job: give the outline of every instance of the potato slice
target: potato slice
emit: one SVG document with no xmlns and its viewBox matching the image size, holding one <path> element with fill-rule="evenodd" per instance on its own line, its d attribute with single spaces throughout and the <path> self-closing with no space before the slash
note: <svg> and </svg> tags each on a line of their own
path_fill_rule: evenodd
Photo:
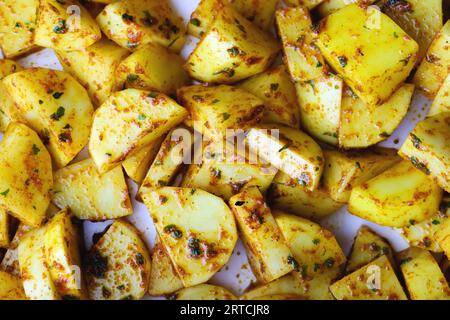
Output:
<svg viewBox="0 0 450 320">
<path fill-rule="evenodd" d="M 92 160 L 88 159 L 59 170 L 55 172 L 55 181 L 53 191 L 53 201 L 58 207 L 62 208 L 69 207 L 74 215 L 78 218 L 83 220 L 100 221 L 108 219 L 115 219 L 132 214 L 132 208 L 127 185 L 121 167 L 117 167 L 105 174 L 99 175 Z"/>
<path fill-rule="evenodd" d="M 21 239 L 18 248 L 18 257 L 21 275 L 23 282 L 24 291 L 27 297 L 32 300 L 59 300 L 60 298 L 55 285 L 52 280 L 50 270 L 47 264 L 44 248 L 46 227 L 44 227 L 28 231 Z"/>
<path fill-rule="evenodd" d="M 101 33 L 100 29 L 88 11 L 76 0 L 66 0 L 62 1 L 56 0 L 40 0 L 39 4 L 36 30 L 34 38 L 34 43 L 40 46 L 64 51 L 79 50 L 88 47 L 101 39 Z"/>
<path fill-rule="evenodd" d="M 317 139 L 332 145 L 338 145 L 338 136 L 341 114 L 342 94 L 344 82 L 339 77 L 332 75 L 323 75 L 325 76 L 304 82 L 296 82 L 296 89 L 300 110 L 300 115 L 302 128 Z"/>
<path fill-rule="evenodd" d="M 422 61 L 413 78 L 413 82 L 420 91 L 432 101 L 435 97 L 448 75 L 450 67 L 450 58 L 448 54 L 448 47 L 450 40 L 450 21 L 447 21 L 443 27 L 436 36 L 429 47 L 425 57 Z"/>
<path fill-rule="evenodd" d="M 341 152 L 332 150 L 324 150 L 325 162 L 323 177 L 323 183 L 324 189 L 329 190 L 331 198 L 339 202 L 348 202 L 352 188 L 356 187 L 380 174 L 395 164 L 402 160 L 397 154 L 397 150 L 393 149 L 378 148 L 374 148 L 366 151 Z"/>
<path fill-rule="evenodd" d="M 18 112 L 26 124 L 40 134 L 41 138 L 48 148 L 57 166 L 64 167 L 82 150 L 87 143 L 92 122 L 93 106 L 85 89 L 73 78 L 66 72 L 40 68 L 33 68 L 12 74 L 2 80 L 18 108 Z"/>
<path fill-rule="evenodd" d="M 51 160 L 50 156 L 36 133 L 24 125 L 16 123 L 11 123 L 8 128 L 0 145 L 0 207 L 21 221 L 32 226 L 39 226 L 43 221 L 50 202 L 50 192 L 53 185 L 53 180 Z"/>
<path fill-rule="evenodd" d="M 431 217 L 437 212 L 442 195 L 442 191 L 439 186 L 429 179 L 426 174 L 416 168 L 410 162 L 402 161 L 381 174 L 357 187 L 352 190 L 349 202 L 349 211 L 353 214 L 372 222 L 386 226 L 397 227 L 404 227 L 411 223 L 415 223 L 423 221 Z"/>
<path fill-rule="evenodd" d="M 6 58 L 12 58 L 26 53 L 34 49 L 35 45 L 33 41 L 36 24 L 37 12 L 39 4 L 39 0 L 5 0 L 0 3 L 0 15 L 2 18 L 0 21 L 0 46 Z"/>
<path fill-rule="evenodd" d="M 27 298 L 24 292 L 22 281 L 18 278 L 4 271 L 0 271 L 0 300 L 26 300 Z"/>
<path fill-rule="evenodd" d="M 330 290 L 331 292 L 337 300 L 408 300 L 399 281 L 387 257 L 384 255 L 340 280 L 331 285 Z"/>
<path fill-rule="evenodd" d="M 187 111 L 173 100 L 165 95 L 151 92 L 134 89 L 128 89 L 115 93 L 95 112 L 89 145 L 89 152 L 97 167 L 100 173 L 105 173 L 121 163 L 126 157 L 134 154 L 142 147 L 154 141 L 164 134 L 172 128 L 182 122 L 187 115 Z"/>
<path fill-rule="evenodd" d="M 8 125 L 11 121 L 11 118 L 17 118 L 17 109 L 11 97 L 4 86 L 1 81 L 0 82 L 0 132 L 5 132 Z M 21 66 L 15 62 L 11 60 L 4 59 L 0 61 L 0 80 L 2 79 L 7 76 L 13 73 L 23 70 Z"/>
<path fill-rule="evenodd" d="M 255 76 L 239 84 L 239 87 L 248 91 L 264 101 L 265 108 L 262 120 L 263 123 L 275 123 L 285 125 L 294 128 L 299 128 L 299 121 L 300 117 L 295 88 L 286 69 L 282 64 L 270 70 Z"/>
<path fill-rule="evenodd" d="M 417 43 L 412 39 L 386 15 L 371 7 L 363 7 L 356 4 L 351 4 L 325 18 L 321 23 L 317 45 L 326 59 L 358 96 L 369 106 L 379 105 L 385 102 L 399 89 L 403 82 L 407 78 L 415 64 L 418 47 Z"/>
<path fill-rule="evenodd" d="M 318 188 L 319 182 L 323 169 L 324 162 L 321 148 L 313 139 L 301 131 L 287 127 L 265 126 L 250 129 L 246 137 L 246 141 L 250 149 L 253 153 L 288 175 L 293 179 L 297 180 L 299 184 L 307 190 L 312 191 Z"/>
<path fill-rule="evenodd" d="M 428 174 L 430 174 L 439 185 L 448 192 L 450 192 L 450 146 L 449 142 L 450 138 L 450 112 L 446 112 L 428 118 L 418 123 L 415 128 L 410 134 L 400 149 L 399 154 L 404 158 L 416 164 Z"/>
<path fill-rule="evenodd" d="M 364 148 L 375 144 L 389 137 L 399 125 L 406 115 L 409 108 L 414 90 L 414 85 L 409 84 L 405 84 L 390 97 L 388 101 L 375 108 L 372 108 L 366 104 L 347 88 L 344 92 L 341 110 L 341 118 L 339 128 L 339 145 L 344 148 Z M 389 113 L 389 117 L 385 116 Z"/>
<path fill-rule="evenodd" d="M 237 240 L 237 231 L 232 212 L 221 199 L 202 190 L 183 188 L 165 187 L 141 194 L 141 195 L 152 217 L 158 232 L 183 283 L 187 287 L 203 283 L 207 281 L 228 262 Z"/>
<path fill-rule="evenodd" d="M 361 5 L 370 5 L 376 2 L 378 0 L 324 0 L 318 5 L 317 10 L 318 13 L 320 17 L 325 17 L 352 3 L 357 3 Z"/>
<path fill-rule="evenodd" d="M 368 227 L 363 225 L 358 231 L 353 244 L 346 268 L 346 273 L 351 273 L 363 267 L 383 255 L 387 256 L 391 265 L 395 267 L 395 260 L 393 256 L 392 249 L 388 241 L 380 236 Z"/>
<path fill-rule="evenodd" d="M 286 2 L 288 5 L 295 6 L 303 6 L 309 9 L 312 9 L 325 0 L 286 0 Z"/>
<path fill-rule="evenodd" d="M 448 219 L 450 215 L 450 197 L 446 196 L 443 200 L 440 207 L 440 212 L 445 214 L 448 217 L 442 221 L 438 229 L 435 234 L 435 239 L 438 241 L 439 245 L 442 249 L 447 257 L 448 259 L 450 256 L 450 219 Z"/>
<path fill-rule="evenodd" d="M 51 278 L 60 296 L 64 299 L 86 299 L 87 295 L 83 275 L 81 272 L 81 260 L 80 251 L 81 241 L 80 230 L 72 223 L 69 209 L 64 209 L 53 217 L 45 227 L 44 244 L 45 259 L 50 272 Z"/>
<path fill-rule="evenodd" d="M 14 236 L 1 262 L 0 266 L 0 270 L 4 271 L 16 277 L 20 278 L 21 276 L 18 257 L 18 248 L 21 238 L 30 230 L 34 228 L 29 226 L 23 223 L 20 223 Z"/>
<path fill-rule="evenodd" d="M 107 5 L 101 13 L 97 17 L 97 22 L 105 35 L 122 47 L 134 51 L 146 44 L 151 43 L 156 43 L 166 47 L 175 52 L 179 52 L 182 48 L 185 42 L 185 27 L 182 18 L 177 16 L 167 1 L 141 0 L 129 0 L 125 1 L 120 1 Z"/>
<path fill-rule="evenodd" d="M 303 218 L 285 213 L 277 210 L 273 210 L 273 214 L 278 225 L 292 253 L 290 260 L 296 271 L 304 278 L 315 277 L 317 273 L 323 273 L 333 268 L 340 268 L 346 261 L 346 257 L 340 246 L 332 233 L 318 224 Z"/>
<path fill-rule="evenodd" d="M 170 294 L 184 287 L 182 281 L 181 281 L 163 244 L 159 240 L 153 249 L 153 252 L 151 256 L 151 269 L 148 293 L 152 296 L 158 296 Z"/>
<path fill-rule="evenodd" d="M 60 62 L 66 71 L 78 80 L 86 89 L 91 99 L 95 106 L 100 106 L 115 90 L 115 71 L 123 59 L 129 55 L 129 51 L 116 45 L 115 43 L 105 38 L 92 45 L 82 50 L 68 51 L 58 50 L 56 53 Z"/>
<path fill-rule="evenodd" d="M 92 247 L 87 256 L 87 264 L 86 269 L 88 290 L 90 298 L 94 300 L 113 300 L 134 299 L 139 300 L 146 294 L 149 283 L 149 277 L 151 269 L 151 261 L 148 251 L 137 230 L 130 224 L 122 220 L 115 220 L 98 242 Z"/>
<path fill-rule="evenodd" d="M 438 264 L 429 251 L 413 247 L 399 253 L 400 268 L 402 272 L 411 300 L 450 300 L 450 288 Z"/>
<path fill-rule="evenodd" d="M 450 112 L 450 74 L 449 74 L 439 90 L 430 108 L 428 115 L 430 117 L 440 113 L 446 112 Z"/>
<path fill-rule="evenodd" d="M 203 82 L 222 83 L 233 83 L 265 71 L 272 63 L 276 57 L 279 50 L 279 46 L 273 38 L 266 34 L 230 7 L 225 7 L 218 12 L 211 26 L 193 52 L 184 66 L 192 78 Z"/>
<path fill-rule="evenodd" d="M 8 247 L 10 243 L 10 218 L 6 210 L 2 209 L 0 209 L 0 248 L 8 248 Z"/>
<path fill-rule="evenodd" d="M 201 300 L 237 300 L 237 298 L 230 292 L 226 289 L 222 287 L 208 284 L 201 284 L 199 285 L 183 289 L 175 293 L 173 298 L 177 300 L 185 300 L 189 301 L 192 300 L 196 301 Z"/>
<path fill-rule="evenodd" d="M 267 283 L 283 276 L 295 269 L 297 265 L 287 244 L 284 239 L 281 231 L 277 225 L 269 207 L 266 204 L 264 198 L 256 186 L 247 189 L 229 199 L 229 204 L 233 212 L 240 230 L 240 234 L 245 246 L 250 265 L 256 277 L 260 282 Z"/>
</svg>

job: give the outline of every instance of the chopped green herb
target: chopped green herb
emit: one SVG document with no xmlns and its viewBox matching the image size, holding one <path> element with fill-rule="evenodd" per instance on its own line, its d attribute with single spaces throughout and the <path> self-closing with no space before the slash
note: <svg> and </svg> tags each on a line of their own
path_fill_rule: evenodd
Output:
<svg viewBox="0 0 450 320">
<path fill-rule="evenodd" d="M 347 65 L 348 59 L 344 56 L 339 56 L 338 58 L 339 62 L 342 67 L 346 67 Z"/>
<path fill-rule="evenodd" d="M 279 83 L 272 83 L 270 86 L 271 91 L 273 91 L 273 92 L 278 90 L 279 87 Z"/>
<path fill-rule="evenodd" d="M 196 18 L 192 18 L 190 21 L 191 24 L 195 26 L 199 27 L 201 24 L 200 20 Z"/>
<path fill-rule="evenodd" d="M 416 223 L 417 222 L 413 219 L 410 219 L 409 222 L 410 225 L 415 225 Z"/>
<path fill-rule="evenodd" d="M 400 265 L 400 266 L 409 262 L 413 260 L 412 259 L 411 257 L 407 257 L 402 259 L 401 259 L 399 263 Z"/>
<path fill-rule="evenodd" d="M 300 267 L 298 263 L 294 257 L 290 256 L 288 256 L 287 261 L 294 269 L 294 270 L 299 271 L 299 267 Z"/>
<path fill-rule="evenodd" d="M 40 152 L 40 149 L 35 145 L 37 144 L 33 144 L 32 149 L 33 154 L 36 155 Z"/>
<path fill-rule="evenodd" d="M 235 19 L 236 26 L 243 32 L 246 33 L 246 29 L 245 28 L 240 22 L 238 19 Z"/>
<path fill-rule="evenodd" d="M 188 240 L 188 247 L 190 250 L 190 252 L 191 256 L 196 257 L 200 256 L 202 253 L 202 251 L 200 247 L 200 243 L 199 239 L 195 238 L 191 236 Z"/>
<path fill-rule="evenodd" d="M 317 68 L 319 68 L 323 66 L 321 62 L 319 60 L 316 65 Z"/>
<path fill-rule="evenodd" d="M 135 18 L 127 13 L 123 13 L 125 14 L 122 14 L 122 19 L 126 21 L 133 21 L 134 19 Z"/>
<path fill-rule="evenodd" d="M 290 141 L 283 146 L 283 147 L 278 150 L 279 153 L 289 148 L 292 144 L 292 142 Z"/>
<path fill-rule="evenodd" d="M 231 116 L 229 113 L 222 113 L 222 116 L 224 121 L 228 120 Z"/>
<path fill-rule="evenodd" d="M 231 57 L 235 57 L 239 55 L 241 52 L 238 47 L 235 46 L 229 49 L 227 49 L 227 51 Z"/>
<path fill-rule="evenodd" d="M 158 95 L 158 94 L 154 92 L 151 92 L 146 96 L 153 99 L 157 97 Z"/>
<path fill-rule="evenodd" d="M 43 104 L 43 100 L 39 100 L 39 102 L 38 100 L 39 104 Z"/>
<path fill-rule="evenodd" d="M 221 170 L 219 169 L 213 168 L 212 170 L 211 168 L 211 172 L 213 176 L 214 177 L 220 179 L 221 177 Z"/>
<path fill-rule="evenodd" d="M 320 243 L 320 239 L 314 239 L 312 240 L 313 244 L 315 244 L 316 245 Z"/>
<path fill-rule="evenodd" d="M 235 201 L 235 206 L 241 206 L 246 202 L 242 201 L 237 201 L 236 203 Z"/>
<path fill-rule="evenodd" d="M 215 98 L 212 102 L 212 104 L 216 104 L 217 103 L 221 101 L 217 99 L 216 100 Z"/>
<path fill-rule="evenodd" d="M 65 112 L 65 108 L 61 106 L 60 106 L 55 113 L 52 114 L 51 117 L 53 120 L 57 121 L 62 117 L 64 116 Z"/>
<path fill-rule="evenodd" d="M 420 162 L 415 156 L 411 156 L 410 159 L 411 163 L 418 169 L 422 171 L 428 175 L 431 173 L 424 163 Z"/>
<path fill-rule="evenodd" d="M 138 75 L 134 74 L 129 74 L 127 77 L 127 82 L 133 82 L 137 80 L 138 80 L 139 76 L 138 78 Z"/>
<path fill-rule="evenodd" d="M 8 194 L 10 190 L 9 188 L 4 191 L 0 193 L 2 196 L 6 197 Z"/>
<path fill-rule="evenodd" d="M 137 253 L 136 256 L 136 261 L 139 265 L 143 265 L 145 262 L 145 260 L 142 254 L 141 253 Z"/>
<path fill-rule="evenodd" d="M 435 225 L 439 225 L 440 223 L 440 221 L 435 219 L 435 220 L 432 221 L 432 224 Z"/>
<path fill-rule="evenodd" d="M 360 162 L 356 161 L 358 162 L 355 163 L 358 169 L 362 171 L 364 170 L 362 168 Z"/>
<path fill-rule="evenodd" d="M 53 93 L 53 98 L 58 99 L 65 93 L 62 92 L 57 92 Z"/>
<path fill-rule="evenodd" d="M 173 238 L 177 239 L 181 238 L 183 234 L 182 231 L 179 230 L 176 225 L 172 224 L 168 225 L 169 226 L 164 227 L 164 232 L 170 234 Z"/>
<path fill-rule="evenodd" d="M 229 67 L 225 68 L 221 70 L 214 73 L 212 74 L 214 75 L 225 74 L 229 77 L 231 78 L 232 77 L 235 75 L 235 70 L 231 68 L 227 68 Z"/>
<path fill-rule="evenodd" d="M 326 259 L 324 263 L 324 266 L 330 269 L 331 268 L 334 266 L 335 262 L 334 258 L 330 257 L 331 258 Z"/>
<path fill-rule="evenodd" d="M 420 149 L 422 141 L 414 134 L 412 133 L 410 133 L 411 140 L 413 144 L 413 145 L 416 149 Z"/>
<path fill-rule="evenodd" d="M 138 117 L 138 120 L 141 121 L 145 120 L 146 118 L 146 116 L 142 114 L 141 113 Z"/>
<path fill-rule="evenodd" d="M 147 11 L 144 11 L 144 18 L 142 20 L 144 25 L 147 26 L 152 26 L 158 23 L 158 19 L 151 15 L 149 11 L 145 10 Z"/>
<path fill-rule="evenodd" d="M 57 34 L 63 34 L 67 33 L 68 30 L 66 24 L 66 20 L 59 19 L 58 24 L 53 28 L 53 32 Z"/>
</svg>

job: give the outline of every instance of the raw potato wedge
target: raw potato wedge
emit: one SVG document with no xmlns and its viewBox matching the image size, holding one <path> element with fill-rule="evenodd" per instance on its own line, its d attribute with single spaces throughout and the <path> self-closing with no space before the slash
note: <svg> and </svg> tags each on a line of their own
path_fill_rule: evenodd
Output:
<svg viewBox="0 0 450 320">
<path fill-rule="evenodd" d="M 186 72 L 183 68 L 184 61 L 180 56 L 157 44 L 148 44 L 141 47 L 119 65 L 116 72 L 116 79 L 118 88 L 131 88 L 157 91 L 172 96 L 176 95 L 177 89 L 189 84 L 190 80 Z"/>
<path fill-rule="evenodd" d="M 262 123 L 275 123 L 285 125 L 294 128 L 299 128 L 299 109 L 297 104 L 297 100 L 295 88 L 286 69 L 283 65 L 281 65 L 255 76 L 239 84 L 239 87 L 246 90 L 263 100 L 265 107 L 262 119 Z"/>
<path fill-rule="evenodd" d="M 35 48 L 35 45 L 33 41 L 36 24 L 37 12 L 39 4 L 39 0 L 5 0 L 0 3 L 0 15 L 3 19 L 0 19 L 0 47 L 7 58 L 12 58 L 26 53 Z"/>
<path fill-rule="evenodd" d="M 403 82 L 407 78 L 415 64 L 418 47 L 417 43 L 410 37 L 386 15 L 371 7 L 363 7 L 356 4 L 351 4 L 328 16 L 321 22 L 317 44 L 325 58 L 359 97 L 363 101 L 370 106 L 380 105 L 385 102 L 399 89 Z"/>
<path fill-rule="evenodd" d="M 162 242 L 158 241 L 153 249 L 153 252 L 151 256 L 151 268 L 149 286 L 148 293 L 152 296 L 160 296 L 170 294 L 174 292 L 183 288 L 183 284 L 179 277 L 165 248 Z"/>
<path fill-rule="evenodd" d="M 341 267 L 346 261 L 345 255 L 337 241 L 332 233 L 326 229 L 315 223 L 303 218 L 285 213 L 277 210 L 273 210 L 273 214 L 286 242 L 292 253 L 290 261 L 296 271 L 304 278 L 315 277 L 317 273 L 323 273 L 335 268 Z"/>
<path fill-rule="evenodd" d="M 438 33 L 432 42 L 425 57 L 422 61 L 413 78 L 413 82 L 416 86 L 425 96 L 431 100 L 433 100 L 444 82 L 450 71 L 450 57 L 448 53 L 448 47 L 450 43 L 450 21 L 447 21 L 443 27 Z"/>
<path fill-rule="evenodd" d="M 354 241 L 346 268 L 346 273 L 351 273 L 363 267 L 383 255 L 387 256 L 391 265 L 395 267 L 395 260 L 392 251 L 392 249 L 388 241 L 380 236 L 368 227 L 363 225 L 359 229 Z"/>
<path fill-rule="evenodd" d="M 2 209 L 0 209 L 0 248 L 8 248 L 8 247 L 10 243 L 10 218 L 6 210 Z"/>
<path fill-rule="evenodd" d="M 276 57 L 279 50 L 279 46 L 273 38 L 261 30 L 230 7 L 225 7 L 218 12 L 210 28 L 202 38 L 184 66 L 191 77 L 202 82 L 215 83 L 234 83 L 262 72 L 266 70 L 272 63 Z"/>
<path fill-rule="evenodd" d="M 0 132 L 5 132 L 8 125 L 11 121 L 11 119 L 17 117 L 16 113 L 17 113 L 16 107 L 14 104 L 14 102 L 4 86 L 1 81 L 0 82 Z M 3 59 L 4 60 L 0 60 L 0 80 L 5 77 L 13 73 L 23 70 L 23 68 L 18 64 L 15 61 Z"/>
<path fill-rule="evenodd" d="M 185 188 L 164 187 L 147 193 L 140 194 L 152 217 L 159 235 L 168 252 L 178 274 L 186 287 L 197 285 L 207 281 L 228 262 L 237 240 L 237 230 L 232 212 L 224 202 L 219 198 L 202 190 Z"/>
<path fill-rule="evenodd" d="M 79 50 L 88 47 L 101 39 L 101 33 L 100 29 L 88 11 L 76 0 L 40 0 L 38 10 L 37 25 L 34 38 L 34 43 L 43 47 L 66 51 Z"/>
<path fill-rule="evenodd" d="M 162 94 L 134 89 L 128 89 L 115 93 L 95 112 L 89 144 L 89 152 L 98 169 L 101 174 L 110 170 L 144 146 L 154 141 L 178 124 L 182 122 L 187 115 L 187 111 L 170 98 Z"/>
<path fill-rule="evenodd" d="M 53 201 L 58 207 L 62 208 L 69 207 L 74 215 L 78 218 L 83 220 L 100 221 L 108 219 L 115 219 L 129 215 L 133 212 L 126 182 L 121 167 L 117 167 L 107 173 L 100 175 L 96 169 L 95 165 L 92 160 L 88 159 L 58 170 L 54 174 Z"/>
<path fill-rule="evenodd" d="M 144 0 L 128 0 L 126 1 L 120 1 L 107 5 L 102 12 L 98 15 L 96 20 L 104 34 L 122 47 L 132 51 L 135 51 L 143 45 L 150 43 L 156 43 L 168 48 L 174 52 L 179 52 L 182 48 L 185 42 L 185 27 L 182 18 L 177 16 L 173 11 L 168 2 L 164 1 Z"/>
<path fill-rule="evenodd" d="M 314 191 L 318 187 L 324 164 L 323 154 L 319 145 L 310 137 L 301 131 L 287 127 L 273 126 L 264 126 L 250 129 L 246 136 L 246 142 L 252 152 L 292 178 L 297 180 L 299 184 L 307 190 Z"/>
<path fill-rule="evenodd" d="M 450 193 L 450 146 L 449 142 L 450 138 L 450 112 L 444 112 L 428 118 L 418 123 L 415 128 L 410 134 L 400 149 L 399 154 L 407 160 L 409 160 L 427 173 L 432 176 L 435 181 L 446 191 Z"/>
<path fill-rule="evenodd" d="M 330 286 L 330 291 L 337 300 L 408 300 L 399 281 L 387 257 L 384 255 L 340 280 Z"/>
<path fill-rule="evenodd" d="M 438 264 L 429 251 L 422 249 L 413 247 L 399 253 L 400 268 L 402 272 L 411 300 L 450 300 L 450 288 Z"/>
<path fill-rule="evenodd" d="M 0 271 L 0 300 L 26 300 L 27 298 L 24 292 L 22 281 L 18 278 L 4 271 Z"/>
<path fill-rule="evenodd" d="M 46 211 L 49 205 L 51 196 L 50 193 L 53 186 L 53 179 L 51 159 L 49 154 L 36 133 L 23 124 L 13 123 L 8 126 L 8 128 L 0 145 L 0 205 L 1 209 L 7 212 L 26 224 L 37 227 L 42 223 L 46 215 Z"/>
<path fill-rule="evenodd" d="M 151 269 L 151 260 L 148 251 L 137 230 L 130 224 L 122 220 L 115 220 L 106 232 L 90 250 L 87 257 L 86 267 L 87 283 L 90 298 L 94 300 L 140 300 L 146 293 L 148 288 Z"/>
<path fill-rule="evenodd" d="M 237 300 L 237 298 L 230 292 L 226 289 L 222 287 L 208 284 L 202 284 L 195 286 L 183 289 L 182 289 L 174 294 L 174 298 L 177 300 L 184 300 L 188 301 L 192 300 L 196 301 L 201 300 Z"/>
<path fill-rule="evenodd" d="M 250 93 L 242 89 L 225 85 L 210 87 L 196 85 L 183 88 L 177 91 L 178 101 L 189 110 L 194 129 L 209 138 L 215 141 L 225 138 L 227 129 L 244 130 L 259 122 L 262 119 L 264 110 L 264 101 Z"/>
<path fill-rule="evenodd" d="M 44 244 L 45 259 L 50 272 L 51 278 L 59 294 L 63 299 L 78 300 L 87 298 L 87 294 L 84 282 L 84 276 L 81 272 L 81 262 L 80 249 L 81 243 L 80 231 L 76 225 L 74 225 L 71 218 L 69 209 L 64 209 L 55 215 L 45 226 Z"/>
<path fill-rule="evenodd" d="M 269 190 L 269 197 L 271 205 L 277 208 L 309 219 L 318 220 L 335 212 L 346 204 L 344 202 L 339 202 L 332 199 L 329 191 L 322 186 L 311 192 L 306 189 L 295 180 L 285 173 L 279 172 L 276 176 L 270 189 Z"/>
<path fill-rule="evenodd" d="M 18 112 L 22 120 L 34 130 L 39 133 L 58 167 L 64 167 L 87 145 L 92 122 L 93 106 L 85 89 L 71 76 L 66 72 L 40 68 L 34 68 L 11 74 L 2 80 L 18 108 Z"/>
<path fill-rule="evenodd" d="M 376 2 L 378 0 L 324 0 L 318 5 L 317 10 L 318 13 L 320 17 L 325 17 L 352 3 L 357 3 L 363 5 L 370 5 Z"/>
<path fill-rule="evenodd" d="M 342 95 L 344 82 L 338 77 L 331 74 L 305 82 L 296 82 L 296 89 L 300 111 L 301 127 L 315 138 L 332 145 L 338 145 L 338 136 L 341 114 Z"/>
<path fill-rule="evenodd" d="M 402 160 L 397 154 L 397 150 L 393 149 L 379 148 L 378 147 L 364 151 L 341 152 L 332 150 L 324 150 L 325 162 L 323 177 L 323 183 L 324 189 L 328 190 L 332 199 L 339 202 L 348 202 L 349 200 L 352 188 L 356 187 L 380 174 L 395 164 Z"/>
<path fill-rule="evenodd" d="M 237 222 L 242 240 L 245 246 L 250 265 L 257 279 L 261 282 L 266 283 L 279 278 L 294 270 L 296 266 L 290 250 L 272 214 L 270 209 L 266 204 L 264 198 L 256 186 L 247 189 L 236 195 L 230 198 L 229 203 Z"/>
<path fill-rule="evenodd" d="M 23 223 L 20 223 L 7 251 L 6 252 L 0 265 L 0 270 L 4 271 L 16 277 L 20 278 L 21 276 L 18 257 L 18 248 L 21 238 L 30 230 L 34 228 L 29 226 Z"/>
<path fill-rule="evenodd" d="M 312 9 L 325 0 L 286 0 L 286 2 L 288 5 L 295 6 L 303 6 L 309 9 Z"/>
<path fill-rule="evenodd" d="M 60 62 L 65 70 L 78 80 L 86 89 L 95 106 L 100 106 L 115 90 L 115 70 L 123 60 L 129 55 L 129 51 L 120 47 L 106 38 L 103 39 L 92 45 L 82 50 L 68 51 L 58 50 L 56 53 Z"/>
<path fill-rule="evenodd" d="M 45 234 L 45 227 L 29 230 L 21 239 L 18 248 L 18 258 L 20 269 L 21 277 L 23 280 L 24 291 L 27 297 L 31 300 L 59 300 L 60 298 L 55 285 L 52 280 L 49 268 L 47 264 L 44 248 Z"/>
<path fill-rule="evenodd" d="M 276 13 L 276 19 L 278 30 L 283 46 L 285 63 L 287 66 L 293 81 L 297 82 L 301 81 L 304 82 L 323 77 L 327 70 L 325 63 L 320 51 L 315 45 L 317 38 L 317 34 L 313 31 L 311 18 L 308 9 L 300 6 L 301 7 L 279 9 Z"/>
<path fill-rule="evenodd" d="M 349 211 L 353 214 L 370 221 L 381 225 L 393 227 L 404 227 L 411 223 L 415 223 L 423 221 L 431 217 L 437 212 L 442 195 L 442 189 L 436 184 L 424 173 L 408 161 L 402 161 L 386 171 L 357 187 L 352 190 L 349 202 Z"/>
<path fill-rule="evenodd" d="M 450 74 L 449 74 L 439 90 L 430 108 L 428 115 L 426 115 L 430 117 L 440 113 L 446 112 L 450 112 Z"/>
<path fill-rule="evenodd" d="M 414 90 L 414 85 L 410 84 L 404 84 L 384 103 L 374 108 L 367 105 L 352 92 L 347 87 L 344 91 L 341 108 L 341 116 L 339 128 L 339 145 L 344 148 L 364 148 L 375 144 L 389 137 L 399 125 L 406 115 L 409 108 Z"/>
</svg>

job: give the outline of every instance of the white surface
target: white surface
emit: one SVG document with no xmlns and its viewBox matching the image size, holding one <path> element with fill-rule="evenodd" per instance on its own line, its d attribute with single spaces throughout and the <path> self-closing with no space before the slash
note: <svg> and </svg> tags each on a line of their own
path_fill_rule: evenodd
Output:
<svg viewBox="0 0 450 320">
<path fill-rule="evenodd" d="M 323 225 L 333 231 L 346 253 L 350 250 L 356 232 L 362 224 L 368 225 L 388 239 L 396 250 L 402 250 L 408 246 L 407 242 L 393 229 L 376 225 L 349 214 L 345 207 L 322 221 Z M 242 293 L 255 278 L 251 272 L 242 243 L 239 241 L 229 262 L 210 282 L 222 285 L 238 295 Z M 387 147 L 398 148 L 415 125 L 420 120 L 426 115 L 429 107 L 428 101 L 422 96 L 416 94 L 408 114 L 396 132 L 387 140 L 379 145 Z M 147 210 L 143 204 L 134 200 L 137 189 L 136 184 L 129 180 L 130 195 L 133 201 L 134 214 L 128 218 L 141 232 L 150 248 L 154 245 L 155 230 Z M 45 49 L 28 56 L 18 61 L 26 67 L 43 67 L 55 69 L 62 69 L 52 50 Z M 171 0 L 173 6 L 188 24 L 190 15 L 200 0 Z M 92 244 L 92 235 L 103 230 L 110 222 L 95 223 L 85 222 L 85 238 L 88 249 Z M 186 47 L 182 51 L 182 56 L 187 57 L 194 47 L 198 40 L 189 36 Z M 76 161 L 86 157 L 88 153 L 84 151 L 77 157 Z"/>
</svg>

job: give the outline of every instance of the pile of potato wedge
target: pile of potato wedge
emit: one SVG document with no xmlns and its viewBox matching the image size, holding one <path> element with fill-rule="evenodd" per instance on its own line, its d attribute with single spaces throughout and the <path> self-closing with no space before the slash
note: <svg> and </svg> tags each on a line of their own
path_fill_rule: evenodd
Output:
<svg viewBox="0 0 450 320">
<path fill-rule="evenodd" d="M 0 45 L 4 58 L 0 60 L 0 199 L 0 300 L 108 300 L 139 299 L 150 296 L 182 300 L 363 300 L 450 299 L 450 36 L 449 7 L 441 0 L 201 0 L 186 24 L 167 0 L 1 0 L 0 5 Z M 399 232 L 410 244 L 409 249 L 397 253 L 387 240 L 365 225 L 359 229 L 350 253 L 346 254 L 331 231 L 324 227 L 323 220 L 345 206 L 355 216 Z M 211 284 L 212 277 L 228 264 L 239 238 L 243 243 L 256 282 L 240 296 L 231 289 Z M 391 136 L 405 118 L 415 92 L 429 98 L 431 107 L 422 110 L 426 115 L 399 145 L 399 150 L 380 147 L 379 143 Z M 129 218 L 133 213 L 130 184 L 138 185 L 136 200 L 144 203 L 158 234 L 153 249 Z M 53 49 L 63 69 L 24 68 L 18 60 L 43 48 Z M 107 228 L 93 236 L 88 248 L 83 228 L 86 222 L 111 221 Z M 179 52 L 195 37 L 199 40 L 186 61 Z"/>
</svg>

